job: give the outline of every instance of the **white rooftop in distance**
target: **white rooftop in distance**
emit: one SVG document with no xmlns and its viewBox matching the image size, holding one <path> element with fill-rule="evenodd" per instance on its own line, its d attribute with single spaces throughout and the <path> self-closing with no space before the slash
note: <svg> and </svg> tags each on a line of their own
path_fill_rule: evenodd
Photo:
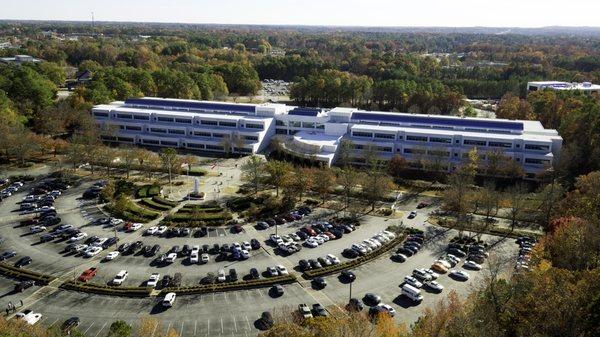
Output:
<svg viewBox="0 0 600 337">
<path fill-rule="evenodd" d="M 594 84 L 590 82 L 584 82 L 580 83 L 574 82 L 552 81 L 535 81 L 531 82 L 528 82 L 528 87 L 536 87 L 539 89 L 567 90 L 572 90 L 593 91 L 600 90 L 600 85 Z"/>
<path fill-rule="evenodd" d="M 327 135 L 321 132 L 307 131 L 299 131 L 294 136 L 294 140 L 307 144 L 318 146 L 337 146 L 342 136 L 336 135 Z"/>
</svg>

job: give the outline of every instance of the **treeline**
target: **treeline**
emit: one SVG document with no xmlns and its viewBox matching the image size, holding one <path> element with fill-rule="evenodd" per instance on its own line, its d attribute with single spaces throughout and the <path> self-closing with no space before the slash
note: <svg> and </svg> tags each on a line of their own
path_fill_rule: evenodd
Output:
<svg viewBox="0 0 600 337">
<path fill-rule="evenodd" d="M 600 150 L 598 146 L 600 139 L 600 95 L 587 95 L 579 93 L 546 90 L 530 93 L 525 100 L 513 94 L 507 94 L 501 99 L 496 113 L 499 118 L 538 120 L 547 128 L 557 129 L 559 133 L 563 138 L 563 146 L 560 156 L 556 158 L 555 175 L 564 181 L 568 187 L 572 186 L 578 176 L 600 169 Z"/>
</svg>

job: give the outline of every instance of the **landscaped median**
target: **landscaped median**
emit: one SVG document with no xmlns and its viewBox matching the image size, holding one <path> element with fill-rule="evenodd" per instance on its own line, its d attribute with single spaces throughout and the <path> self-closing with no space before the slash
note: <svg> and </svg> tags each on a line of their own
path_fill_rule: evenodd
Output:
<svg viewBox="0 0 600 337">
<path fill-rule="evenodd" d="M 174 207 L 178 205 L 178 202 L 165 199 L 157 196 L 153 196 L 152 198 L 146 198 L 139 200 L 139 204 L 147 208 L 151 209 L 155 211 L 169 211 Z"/>
<path fill-rule="evenodd" d="M 269 287 L 275 284 L 288 284 L 296 281 L 295 275 L 287 275 L 256 280 L 221 283 L 206 284 L 193 286 L 186 286 L 166 288 L 162 289 L 160 294 L 163 295 L 170 292 L 174 292 L 180 295 L 202 294 L 207 293 L 229 291 Z M 102 295 L 129 297 L 145 297 L 149 296 L 154 289 L 145 287 L 128 287 L 114 286 L 74 281 L 67 281 L 60 286 L 63 289 Z"/>
<path fill-rule="evenodd" d="M 75 281 L 67 281 L 61 285 L 61 288 L 68 290 L 72 290 L 81 292 L 97 294 L 104 295 L 116 296 L 129 297 L 145 297 L 149 296 L 152 290 L 151 288 L 143 287 L 129 287 L 113 286 L 90 283 Z"/>
<path fill-rule="evenodd" d="M 34 281 L 38 285 L 46 285 L 55 279 L 55 277 L 51 276 L 20 268 L 15 267 L 4 263 L 0 263 L 0 274 L 13 278 L 21 280 L 30 280 Z"/>
<path fill-rule="evenodd" d="M 206 284 L 194 286 L 186 286 L 170 288 L 165 288 L 161 290 L 161 295 L 165 295 L 166 293 L 173 292 L 179 295 L 183 295 L 200 294 L 218 292 L 242 290 L 268 287 L 277 284 L 287 284 L 296 282 L 296 277 L 293 275 L 286 275 L 276 277 L 245 281 L 230 282 L 220 283 Z"/>
<path fill-rule="evenodd" d="M 305 278 L 311 279 L 315 277 L 324 276 L 340 272 L 347 269 L 354 268 L 379 257 L 392 249 L 403 242 L 406 237 L 406 234 L 399 234 L 396 238 L 384 244 L 379 248 L 371 252 L 350 261 L 317 269 L 304 271 Z"/>
</svg>

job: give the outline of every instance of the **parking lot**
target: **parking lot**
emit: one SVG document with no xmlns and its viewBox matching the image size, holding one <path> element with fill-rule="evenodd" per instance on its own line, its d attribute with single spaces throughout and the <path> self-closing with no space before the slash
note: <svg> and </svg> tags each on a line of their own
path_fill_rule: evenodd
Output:
<svg viewBox="0 0 600 337">
<path fill-rule="evenodd" d="M 485 271 L 469 271 L 471 278 L 465 282 L 456 281 L 443 274 L 438 280 L 445 288 L 441 294 L 424 291 L 424 301 L 415 307 L 401 295 L 400 285 L 404 276 L 410 275 L 415 268 L 427 268 L 444 253 L 450 240 L 457 232 L 425 224 L 429 213 L 435 209 L 435 205 L 419 211 L 414 219 L 390 219 L 365 215 L 354 231 L 337 240 L 331 240 L 315 248 L 305 247 L 295 254 L 284 256 L 270 244 L 269 237 L 276 229 L 258 230 L 251 224 L 246 225 L 241 233 L 234 234 L 229 228 L 215 228 L 208 231 L 206 236 L 198 238 L 193 236 L 168 238 L 142 235 L 147 226 L 132 233 L 117 232 L 120 243 L 140 240 L 145 245 L 161 245 L 161 254 L 174 246 L 228 244 L 258 239 L 263 246 L 259 249 L 250 251 L 250 257 L 244 261 L 216 260 L 216 255 L 211 254 L 207 264 L 190 264 L 187 258 L 177 258 L 174 263 L 166 265 L 153 263 L 154 258 L 141 255 L 121 255 L 113 261 L 97 262 L 106 252 L 93 259 L 71 254 L 65 254 L 66 238 L 47 243 L 39 243 L 39 234 L 29 234 L 29 226 L 17 226 L 19 220 L 27 217 L 14 212 L 19 201 L 27 194 L 28 186 L 5 200 L 0 206 L 0 229 L 5 240 L 1 250 L 15 250 L 17 257 L 29 255 L 34 261 L 25 268 L 56 276 L 77 277 L 92 264 L 99 269 L 92 282 L 102 284 L 109 283 L 119 271 L 125 269 L 130 273 L 123 286 L 143 286 L 151 273 L 174 275 L 180 272 L 184 286 L 198 284 L 206 274 L 235 268 L 240 277 L 246 275 L 252 267 L 264 272 L 268 266 L 282 265 L 292 271 L 301 259 L 315 259 L 332 253 L 342 261 L 349 260 L 340 253 L 352 245 L 370 237 L 391 225 L 400 223 L 424 230 L 429 239 L 418 253 L 401 264 L 390 259 L 392 252 L 353 270 L 358 279 L 353 283 L 352 297 L 362 298 L 367 291 L 380 295 L 383 303 L 390 304 L 400 312 L 395 319 L 410 324 L 416 320 L 424 308 L 434 304 L 452 290 L 464 296 L 481 282 Z M 32 309 L 43 314 L 42 324 L 49 325 L 59 323 L 76 314 L 82 321 L 80 328 L 87 336 L 99 336 L 106 332 L 110 323 L 118 318 L 137 325 L 141 316 L 149 315 L 161 321 L 164 329 L 172 327 L 183 336 L 252 335 L 256 333 L 254 322 L 262 311 L 292 311 L 301 303 L 343 307 L 349 299 L 349 285 L 340 281 L 337 274 L 325 277 L 328 286 L 321 290 L 313 289 L 310 281 L 305 280 L 285 286 L 285 295 L 277 298 L 270 296 L 267 289 L 228 292 L 197 296 L 178 296 L 173 308 L 162 310 L 156 298 L 130 299 L 95 295 L 59 290 L 32 304 Z M 106 216 L 93 201 L 84 201 L 79 197 L 93 182 L 85 182 L 81 186 L 69 189 L 56 200 L 55 205 L 63 224 L 71 224 L 90 236 L 111 237 L 115 235 L 114 229 L 95 224 L 95 220 Z M 277 226 L 277 233 L 282 236 L 298 231 L 302 226 L 331 218 L 333 211 L 316 208 L 311 214 L 301 220 Z M 6 306 L 9 301 L 16 303 L 31 296 L 40 287 L 33 287 L 20 294 L 13 294 L 14 281 L 0 277 L 0 305 Z M 500 238 L 484 236 L 485 240 L 494 245 L 492 254 L 507 256 L 516 255 L 517 247 L 512 240 L 495 242 Z M 417 198 L 395 205 L 407 214 L 415 208 L 421 198 Z"/>
</svg>

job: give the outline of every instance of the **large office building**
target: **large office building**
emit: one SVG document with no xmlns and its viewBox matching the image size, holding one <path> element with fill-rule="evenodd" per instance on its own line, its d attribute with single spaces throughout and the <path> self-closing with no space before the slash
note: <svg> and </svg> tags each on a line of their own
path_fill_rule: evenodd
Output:
<svg viewBox="0 0 600 337">
<path fill-rule="evenodd" d="M 580 91 L 586 93 L 600 93 L 600 85 L 594 84 L 590 82 L 584 82 L 580 83 L 574 82 L 550 81 L 538 81 L 536 82 L 528 82 L 527 87 L 528 92 L 531 92 L 541 90 L 571 91 Z"/>
<path fill-rule="evenodd" d="M 156 98 L 133 98 L 93 107 L 92 115 L 103 130 L 103 139 L 107 141 L 157 147 L 170 147 L 207 152 L 250 154 L 260 152 L 276 140 L 280 149 L 296 156 L 323 162 L 330 166 L 339 159 L 342 149 L 354 163 L 364 162 L 365 149 L 387 160 L 398 154 L 410 164 L 417 164 L 426 160 L 437 161 L 441 164 L 440 169 L 451 171 L 467 158 L 470 151 L 476 147 L 482 164 L 493 153 L 505 160 L 518 163 L 530 178 L 549 169 L 560 150 L 563 141 L 556 130 L 546 129 L 538 121 L 531 121 L 457 117 L 369 111 L 341 107 L 330 109 L 304 108 L 272 103 L 256 104 L 247 104 Z"/>
</svg>

